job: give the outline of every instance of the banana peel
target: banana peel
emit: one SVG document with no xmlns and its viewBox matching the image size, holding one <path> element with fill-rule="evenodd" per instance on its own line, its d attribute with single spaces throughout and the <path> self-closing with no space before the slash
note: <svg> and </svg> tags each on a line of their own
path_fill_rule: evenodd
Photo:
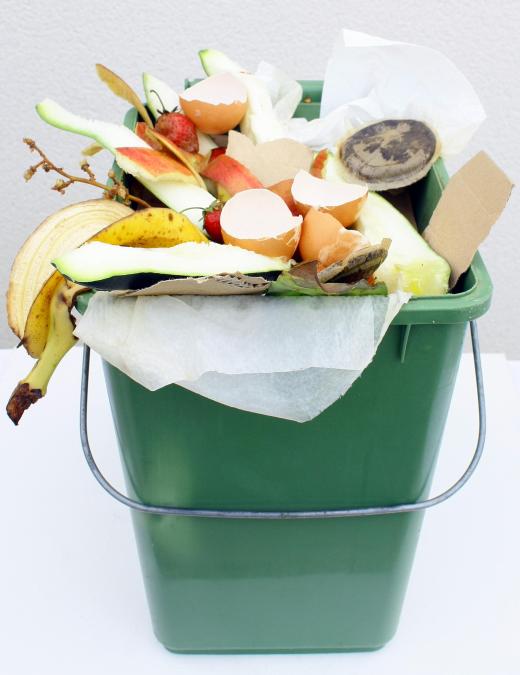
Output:
<svg viewBox="0 0 520 675">
<path fill-rule="evenodd" d="M 207 238 L 187 217 L 170 209 L 157 207 L 140 210 L 109 225 L 83 241 L 97 241 L 110 244 L 148 248 L 170 247 L 187 241 L 206 242 Z M 31 356 L 38 359 L 45 346 L 49 325 L 49 314 L 50 300 L 57 286 L 63 278 L 59 272 L 55 271 L 44 284 L 33 302 L 28 314 L 22 338 L 22 344 Z"/>
<path fill-rule="evenodd" d="M 9 326 L 21 340 L 24 335 L 24 331 L 31 306 L 45 284 L 55 271 L 51 263 L 53 259 L 80 245 L 112 223 L 134 213 L 129 207 L 114 200 L 100 199 L 92 199 L 67 206 L 48 216 L 30 235 L 19 250 L 11 269 L 7 294 L 7 310 Z"/>
<path fill-rule="evenodd" d="M 75 343 L 76 339 L 73 334 L 74 324 L 70 312 L 78 293 L 88 290 L 78 285 L 62 279 L 52 294 L 49 307 L 49 328 L 45 346 L 37 362 L 26 378 L 19 382 L 9 400 L 6 409 L 8 415 L 16 426 L 26 409 L 45 395 L 49 381 L 55 369 L 63 357 Z"/>
<path fill-rule="evenodd" d="M 16 386 L 7 406 L 7 413 L 16 425 L 26 409 L 45 395 L 48 382 L 58 363 L 76 340 L 73 334 L 74 323 L 69 313 L 78 294 L 87 291 L 87 288 L 67 281 L 56 269 L 44 282 L 29 308 L 22 336 L 22 344 L 30 355 L 39 360 L 29 375 Z M 50 266 L 51 261 L 59 255 L 58 251 L 66 251 L 78 246 L 78 239 L 84 238 L 79 243 L 94 241 L 119 245 L 152 248 L 170 247 L 187 241 L 207 242 L 205 235 L 185 216 L 170 209 L 157 207 L 134 212 L 128 209 L 132 213 L 91 234 L 92 225 L 86 226 L 82 219 L 76 228 L 69 222 L 68 236 L 62 235 L 57 244 L 49 245 L 44 241 L 31 242 L 32 249 L 17 258 L 12 270 L 8 295 L 8 304 L 12 309 L 13 316 L 23 316 L 23 301 L 27 296 L 24 286 L 12 276 L 18 274 L 26 274 L 37 252 L 39 263 Z M 48 237 L 55 239 L 55 231 L 51 228 L 43 231 L 43 238 Z M 47 258 L 40 250 L 47 252 Z"/>
<path fill-rule="evenodd" d="M 45 283 L 34 300 L 28 315 L 21 343 L 31 357 L 38 358 L 42 355 L 48 338 L 50 322 L 51 305 L 54 294 L 59 285 L 63 282 L 64 278 L 59 272 L 55 272 Z"/>
</svg>

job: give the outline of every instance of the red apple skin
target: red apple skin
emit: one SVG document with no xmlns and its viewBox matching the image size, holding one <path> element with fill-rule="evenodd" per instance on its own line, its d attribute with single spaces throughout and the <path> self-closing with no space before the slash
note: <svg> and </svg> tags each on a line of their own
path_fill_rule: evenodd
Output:
<svg viewBox="0 0 520 675">
<path fill-rule="evenodd" d="M 120 163 L 124 160 L 145 171 L 156 178 L 167 175 L 169 179 L 187 183 L 196 183 L 192 173 L 186 166 L 175 159 L 166 152 L 146 147 L 123 147 L 115 149 L 120 157 Z"/>
<path fill-rule="evenodd" d="M 210 152 L 209 158 L 209 162 L 213 161 L 217 157 L 226 153 L 226 148 L 224 147 L 216 147 L 218 148 L 213 148 Z"/>
<path fill-rule="evenodd" d="M 328 156 L 328 149 L 323 149 L 317 153 L 313 160 L 310 170 L 311 175 L 319 178 L 323 178 L 325 166 Z"/>
<path fill-rule="evenodd" d="M 200 173 L 205 177 L 210 179 L 224 188 L 227 193 L 231 196 L 241 191 L 248 189 L 265 187 L 260 182 L 246 167 L 236 160 L 224 154 L 220 154 L 216 158 L 209 162 L 207 167 Z"/>
</svg>

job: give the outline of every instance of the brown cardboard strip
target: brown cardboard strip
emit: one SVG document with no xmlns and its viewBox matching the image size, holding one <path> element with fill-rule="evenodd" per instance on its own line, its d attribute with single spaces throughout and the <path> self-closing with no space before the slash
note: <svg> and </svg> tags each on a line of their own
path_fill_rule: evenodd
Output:
<svg viewBox="0 0 520 675">
<path fill-rule="evenodd" d="M 219 296 L 228 295 L 261 294 L 266 292 L 271 283 L 262 277 L 252 277 L 237 273 L 235 274 L 222 274 L 209 277 L 174 279 L 161 281 L 149 287 L 135 291 L 118 291 L 114 293 L 121 297 L 151 296 L 166 295 L 210 295 Z"/>
<path fill-rule="evenodd" d="M 464 165 L 450 180 L 441 197 L 427 227 L 423 233 L 424 238 L 436 252 L 447 260 L 451 267 L 450 287 L 454 286 L 461 274 L 467 270 L 479 246 L 486 237 L 506 206 L 514 184 L 485 152 L 481 151 Z"/>
<path fill-rule="evenodd" d="M 293 178 L 300 169 L 309 171 L 312 164 L 313 154 L 310 148 L 300 142 L 287 138 L 270 141 L 255 145 L 248 137 L 241 133 L 230 130 L 226 154 L 238 161 L 248 168 L 264 186 L 270 186 L 283 180 Z"/>
</svg>

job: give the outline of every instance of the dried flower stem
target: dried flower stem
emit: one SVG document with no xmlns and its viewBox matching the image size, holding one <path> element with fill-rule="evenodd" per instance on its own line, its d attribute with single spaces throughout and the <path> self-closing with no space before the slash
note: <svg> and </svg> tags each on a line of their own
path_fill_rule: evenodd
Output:
<svg viewBox="0 0 520 675">
<path fill-rule="evenodd" d="M 81 170 L 86 173 L 88 177 L 79 176 L 75 176 L 67 172 L 61 167 L 56 166 L 37 145 L 35 141 L 29 138 L 24 138 L 23 141 L 30 149 L 38 154 L 41 158 L 40 162 L 32 166 L 23 174 L 26 181 L 30 180 L 40 168 L 47 173 L 53 171 L 61 176 L 66 180 L 58 179 L 52 189 L 64 194 L 66 189 L 74 183 L 80 183 L 87 184 L 102 189 L 105 197 L 109 199 L 119 197 L 126 203 L 133 202 L 147 208 L 151 207 L 148 203 L 140 198 L 130 194 L 128 190 L 123 183 L 115 178 L 115 174 L 111 171 L 109 173 L 109 178 L 113 181 L 113 185 L 104 184 L 96 180 L 96 177 L 87 160 L 83 159 L 80 165 Z"/>
</svg>

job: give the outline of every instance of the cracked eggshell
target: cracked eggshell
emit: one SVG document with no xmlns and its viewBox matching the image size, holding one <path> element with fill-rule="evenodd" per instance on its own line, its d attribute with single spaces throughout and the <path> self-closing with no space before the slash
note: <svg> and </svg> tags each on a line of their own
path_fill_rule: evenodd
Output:
<svg viewBox="0 0 520 675">
<path fill-rule="evenodd" d="M 229 72 L 211 76 L 197 83 L 183 92 L 179 97 L 182 110 L 201 132 L 208 134 L 223 134 L 234 128 L 242 120 L 247 108 L 247 90 L 243 83 L 236 77 Z"/>
<path fill-rule="evenodd" d="M 295 176 L 291 190 L 298 211 L 304 216 L 311 207 L 328 213 L 338 219 L 344 227 L 348 227 L 355 222 L 367 198 L 368 192 L 367 187 L 361 184 L 330 181 L 316 177 L 305 171 L 301 170 Z"/>
<path fill-rule="evenodd" d="M 269 257 L 279 257 L 289 260 L 294 255 L 300 239 L 302 216 L 293 216 L 282 198 L 268 189 L 259 188 L 245 190 L 236 194 L 227 201 L 222 210 L 220 221 L 224 243 L 241 247 Z"/>
<path fill-rule="evenodd" d="M 368 240 L 358 231 L 345 228 L 340 221 L 329 213 L 323 212 L 311 207 L 307 212 L 303 221 L 299 247 L 299 252 L 303 261 L 319 260 L 320 267 L 325 267 L 344 258 L 357 249 L 368 244 Z"/>
</svg>

